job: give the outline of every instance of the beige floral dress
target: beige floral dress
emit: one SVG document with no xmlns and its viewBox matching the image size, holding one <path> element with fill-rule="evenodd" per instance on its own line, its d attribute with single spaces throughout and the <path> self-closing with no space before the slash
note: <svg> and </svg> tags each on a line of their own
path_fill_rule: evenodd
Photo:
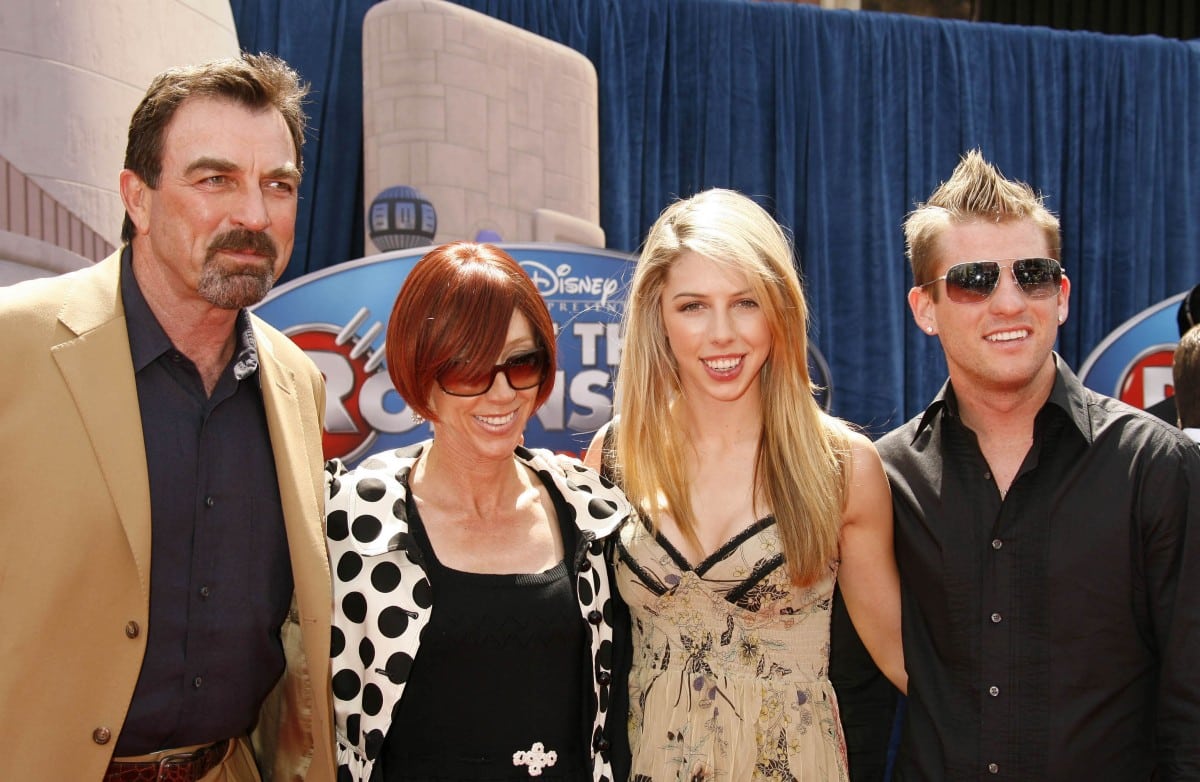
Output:
<svg viewBox="0 0 1200 782">
<path fill-rule="evenodd" d="M 800 589 L 789 584 L 774 519 L 767 518 L 751 526 L 694 568 L 665 538 L 651 534 L 644 522 L 626 523 L 618 541 L 616 579 L 633 618 L 633 663 L 630 678 L 630 739 L 633 756 L 631 782 L 745 782 L 752 780 L 840 781 L 848 778 L 845 746 L 834 692 L 828 677 L 830 617 L 836 562 L 820 582 Z"/>
</svg>

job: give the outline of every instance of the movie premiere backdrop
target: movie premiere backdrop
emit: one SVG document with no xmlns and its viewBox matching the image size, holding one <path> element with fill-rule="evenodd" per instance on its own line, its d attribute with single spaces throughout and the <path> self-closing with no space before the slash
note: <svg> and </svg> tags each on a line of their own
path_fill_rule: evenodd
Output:
<svg viewBox="0 0 1200 782">
<path fill-rule="evenodd" d="M 317 365 L 327 379 L 324 448 L 326 458 L 340 457 L 353 464 L 369 453 L 409 444 L 433 436 L 429 422 L 418 422 L 392 386 L 384 358 L 386 324 L 395 298 L 410 269 L 431 247 L 424 246 L 366 257 L 301 277 L 274 290 L 256 309 L 256 313 L 292 338 Z M 530 422 L 525 441 L 530 445 L 581 456 L 595 431 L 612 417 L 613 383 L 621 355 L 621 319 L 634 259 L 625 254 L 573 245 L 498 242 L 524 268 L 542 294 L 557 326 L 558 368 L 553 394 Z M 1172 393 L 1171 360 L 1178 337 L 1175 313 L 1186 291 L 1151 307 L 1118 327 L 1089 357 L 1080 371 L 1081 380 L 1094 389 L 1144 409 Z M 810 346 L 810 368 L 814 381 L 823 388 L 819 399 L 827 410 L 833 397 L 828 365 L 815 346 Z"/>
<path fill-rule="evenodd" d="M 370 453 L 416 442 L 432 436 L 430 423 L 416 421 L 406 403 L 394 389 L 385 365 L 385 326 L 396 297 L 410 269 L 430 249 L 429 245 L 362 258 L 301 277 L 275 289 L 254 311 L 294 340 L 316 364 L 326 378 L 324 449 L 326 458 L 339 457 L 352 464 Z M 545 300 L 557 330 L 558 366 L 553 394 L 526 427 L 526 444 L 581 456 L 597 429 L 612 418 L 613 384 L 621 352 L 621 319 L 634 259 L 622 253 L 563 244 L 497 242 L 526 270 Z M 828 366 L 814 346 L 809 355 L 813 379 L 824 389 L 818 398 L 827 408 L 832 397 Z"/>
<path fill-rule="evenodd" d="M 1173 355 L 1179 339 L 1177 312 L 1188 291 L 1184 291 L 1144 310 L 1120 325 L 1093 350 L 1079 370 L 1080 379 L 1090 388 L 1143 409 L 1147 408 L 1174 394 L 1172 370 Z"/>
<path fill-rule="evenodd" d="M 417 419 L 393 387 L 385 365 L 385 327 L 395 299 L 409 271 L 431 247 L 438 226 L 435 207 L 411 187 L 400 186 L 381 191 L 368 212 L 370 239 L 386 252 L 320 270 L 276 288 L 256 309 L 256 313 L 294 340 L 316 364 L 326 379 L 324 450 L 326 458 L 338 457 L 352 464 L 372 452 L 409 444 L 432 436 L 431 423 Z M 526 444 L 581 456 L 597 429 L 612 418 L 614 378 L 620 361 L 624 302 L 635 259 L 626 254 L 571 244 L 500 242 L 499 237 L 482 234 L 475 239 L 495 242 L 517 260 L 542 295 L 556 326 L 558 364 L 553 393 L 530 422 L 525 433 Z M 1172 393 L 1171 363 L 1178 333 L 1174 313 L 1186 291 L 1150 308 L 1121 325 L 1089 357 L 1080 371 L 1081 380 L 1091 387 L 1145 409 Z M 832 406 L 832 383 L 829 368 L 816 346 L 809 342 L 809 368 L 825 410 Z"/>
<path fill-rule="evenodd" d="M 417 422 L 403 399 L 395 392 L 386 369 L 384 335 L 393 303 L 410 269 L 432 247 L 425 246 L 362 258 L 310 274 L 279 287 L 255 309 L 257 314 L 292 338 L 325 374 L 327 391 L 324 444 L 326 458 L 340 457 L 352 463 L 370 453 L 416 442 L 432 435 L 429 422 Z M 581 455 L 593 433 L 611 417 L 613 380 L 620 353 L 620 326 L 625 290 L 634 265 L 626 254 L 572 245 L 496 243 L 518 261 L 542 294 L 557 327 L 558 368 L 553 393 L 526 428 L 526 444 Z"/>
</svg>

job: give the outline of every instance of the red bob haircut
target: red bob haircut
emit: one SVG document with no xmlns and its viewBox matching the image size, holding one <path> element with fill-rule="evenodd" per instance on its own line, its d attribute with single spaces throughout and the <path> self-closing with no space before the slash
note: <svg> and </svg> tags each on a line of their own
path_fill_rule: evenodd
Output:
<svg viewBox="0 0 1200 782">
<path fill-rule="evenodd" d="M 518 310 L 528 319 L 537 345 L 546 352 L 548 374 L 538 389 L 535 409 L 544 403 L 553 389 L 556 372 L 556 346 L 553 320 L 533 281 L 510 255 L 494 245 L 460 241 L 437 246 L 418 261 L 407 277 L 393 307 L 386 334 L 386 360 L 393 385 L 415 413 L 433 422 L 438 418 L 428 403 L 438 377 L 453 363 L 464 366 L 469 373 L 485 374 L 496 362 L 504 346 L 513 312 Z"/>
</svg>

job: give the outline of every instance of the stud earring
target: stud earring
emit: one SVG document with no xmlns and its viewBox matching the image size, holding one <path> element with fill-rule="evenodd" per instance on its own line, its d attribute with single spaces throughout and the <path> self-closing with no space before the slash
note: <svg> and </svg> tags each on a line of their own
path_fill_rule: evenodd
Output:
<svg viewBox="0 0 1200 782">
<path fill-rule="evenodd" d="M 425 422 L 425 418 L 415 411 L 411 411 L 411 417 L 414 425 L 420 425 Z"/>
<path fill-rule="evenodd" d="M 933 332 L 933 327 L 931 326 L 926 326 L 925 329 L 927 333 L 932 334 Z"/>
</svg>

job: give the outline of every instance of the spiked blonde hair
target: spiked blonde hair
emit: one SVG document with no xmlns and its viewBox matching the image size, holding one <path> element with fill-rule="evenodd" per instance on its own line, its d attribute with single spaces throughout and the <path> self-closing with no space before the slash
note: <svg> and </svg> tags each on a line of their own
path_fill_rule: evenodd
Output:
<svg viewBox="0 0 1200 782">
<path fill-rule="evenodd" d="M 985 160 L 977 148 L 965 154 L 948 179 L 935 190 L 927 202 L 919 205 L 905 220 L 904 227 L 908 256 L 912 267 L 915 286 L 925 284 L 933 278 L 936 265 L 937 240 L 950 224 L 981 220 L 1000 222 L 1025 219 L 1033 221 L 1044 233 L 1053 258 L 1060 261 L 1061 243 L 1059 220 L 1043 205 L 1043 199 L 1026 183 L 1006 179 L 996 168 Z"/>
</svg>

